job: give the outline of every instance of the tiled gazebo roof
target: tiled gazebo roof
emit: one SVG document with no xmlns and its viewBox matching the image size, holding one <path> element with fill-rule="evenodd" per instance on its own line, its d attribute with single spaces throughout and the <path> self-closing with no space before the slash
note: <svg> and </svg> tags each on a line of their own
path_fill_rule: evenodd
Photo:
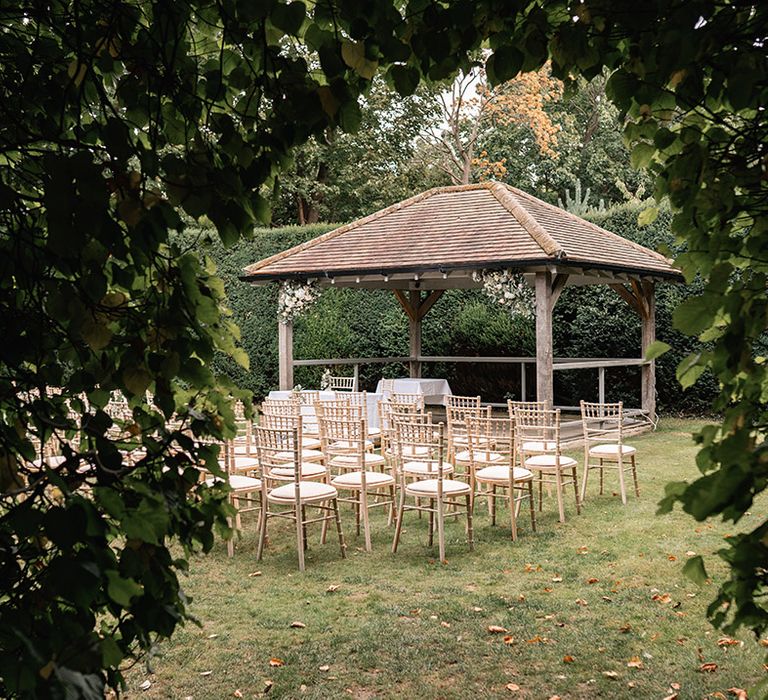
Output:
<svg viewBox="0 0 768 700">
<path fill-rule="evenodd" d="M 543 265 L 570 273 L 572 284 L 626 279 L 630 277 L 682 281 L 682 276 L 664 256 L 610 232 L 513 187 L 496 182 L 472 185 L 434 188 L 249 266 L 245 270 L 244 280 L 255 283 L 294 278 L 314 278 L 374 286 L 376 281 L 409 277 L 419 273 L 422 280 L 467 277 L 475 269 L 509 267 L 531 272 Z"/>
</svg>

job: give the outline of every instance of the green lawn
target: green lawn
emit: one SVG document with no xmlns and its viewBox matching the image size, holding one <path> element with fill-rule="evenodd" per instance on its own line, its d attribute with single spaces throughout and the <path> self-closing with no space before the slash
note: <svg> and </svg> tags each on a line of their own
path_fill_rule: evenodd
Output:
<svg viewBox="0 0 768 700">
<path fill-rule="evenodd" d="M 186 589 L 202 628 L 189 625 L 157 649 L 150 668 L 136 666 L 129 675 L 128 697 L 161 698 L 291 697 L 302 698 L 466 698 L 470 697 L 663 698 L 678 691 L 680 698 L 733 697 L 728 688 L 747 688 L 765 677 L 765 650 L 745 631 L 737 644 L 723 645 L 723 635 L 709 626 L 704 612 L 724 571 L 712 557 L 707 560 L 713 583 L 700 588 L 680 574 L 689 552 L 710 556 L 735 529 L 729 524 L 698 524 L 680 512 L 656 518 L 655 511 L 666 481 L 695 476 L 692 421 L 667 420 L 657 432 L 631 439 L 639 450 L 641 500 L 631 497 L 626 508 L 614 494 L 598 497 L 594 472 L 585 510 L 577 517 L 570 499 L 567 523 L 557 523 L 554 498 L 547 500 L 535 534 L 522 516 L 518 543 L 510 542 L 508 527 L 491 528 L 484 503 L 476 504 L 476 551 L 466 551 L 462 522 L 448 524 L 448 565 L 436 564 L 436 550 L 427 549 L 426 521 L 409 514 L 397 556 L 390 553 L 392 532 L 380 511 L 374 517 L 374 553 L 363 553 L 349 509 L 342 512 L 350 554 L 344 562 L 332 540 L 322 547 L 312 535 L 306 574 L 297 572 L 293 533 L 281 522 L 270 522 L 271 545 L 261 563 L 255 561 L 255 518 L 249 518 L 234 558 L 228 560 L 223 542 L 210 555 L 192 560 Z M 743 521 L 749 528 L 765 517 L 766 500 Z M 702 672 L 702 663 L 718 664 L 715 671 Z M 138 689 L 147 678 L 153 683 L 148 691 Z M 502 627 L 508 632 L 490 633 L 488 626 Z M 306 627 L 290 627 L 295 620 Z"/>
</svg>

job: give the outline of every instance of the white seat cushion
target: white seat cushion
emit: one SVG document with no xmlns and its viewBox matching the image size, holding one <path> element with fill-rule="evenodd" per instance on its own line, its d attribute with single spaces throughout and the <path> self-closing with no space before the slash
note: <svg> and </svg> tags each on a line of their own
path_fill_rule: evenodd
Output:
<svg viewBox="0 0 768 700">
<path fill-rule="evenodd" d="M 523 443 L 521 448 L 523 452 L 546 452 L 555 450 L 557 446 L 555 442 L 551 441 L 528 441 Z"/>
<path fill-rule="evenodd" d="M 305 479 L 312 480 L 325 475 L 327 471 L 323 465 L 305 462 L 300 465 L 301 473 L 301 479 Z M 270 470 L 270 476 L 279 479 L 287 479 L 292 480 L 294 477 L 294 470 L 292 466 L 275 467 Z"/>
<path fill-rule="evenodd" d="M 342 440 L 340 441 L 336 441 L 332 443 L 332 449 L 337 450 L 351 450 L 358 451 L 360 448 L 359 442 L 355 441 L 350 441 Z M 369 440 L 365 440 L 365 449 L 368 450 L 373 448 L 373 443 Z"/>
<path fill-rule="evenodd" d="M 303 449 L 307 449 L 312 450 L 319 449 L 321 444 L 320 440 L 314 437 L 309 437 L 305 435 L 302 435 L 302 439 L 301 441 Z"/>
<path fill-rule="evenodd" d="M 401 451 L 402 455 L 407 457 L 410 456 L 422 456 L 430 454 L 430 448 L 425 445 L 404 445 Z M 397 448 L 393 449 L 394 454 L 398 454 Z"/>
<path fill-rule="evenodd" d="M 369 427 L 367 432 L 369 437 L 379 437 L 381 434 L 381 429 L 377 427 Z"/>
<path fill-rule="evenodd" d="M 509 468 L 506 466 L 490 466 L 476 471 L 475 478 L 481 482 L 504 483 L 509 483 Z M 532 473 L 527 469 L 515 467 L 513 471 L 514 481 L 530 481 L 533 477 Z"/>
<path fill-rule="evenodd" d="M 403 472 L 412 475 L 437 474 L 438 466 L 436 462 L 411 461 L 405 463 L 403 466 Z M 442 466 L 444 474 L 449 474 L 453 472 L 454 468 L 452 464 L 447 462 L 443 462 Z"/>
<path fill-rule="evenodd" d="M 430 494 L 437 495 L 438 482 L 437 478 L 418 481 L 406 485 L 406 493 L 413 495 L 428 495 Z M 454 495 L 469 494 L 471 490 L 469 485 L 460 481 L 448 479 L 443 479 L 443 493 L 447 495 Z"/>
<path fill-rule="evenodd" d="M 243 471 L 257 468 L 259 463 L 255 457 L 243 456 L 239 456 L 235 455 L 234 462 L 232 466 L 235 471 Z M 219 465 L 223 470 L 225 466 L 224 460 L 219 460 Z"/>
<path fill-rule="evenodd" d="M 300 457 L 302 461 L 315 462 L 322 461 L 323 457 L 323 452 L 316 450 L 302 449 L 301 452 Z M 293 462 L 293 452 L 285 451 L 273 455 L 273 458 L 277 461 Z"/>
<path fill-rule="evenodd" d="M 330 464 L 334 466 L 349 468 L 359 467 L 359 455 L 339 455 L 332 458 Z M 384 465 L 387 462 L 383 456 L 372 453 L 365 453 L 364 455 L 365 467 L 372 467 Z"/>
<path fill-rule="evenodd" d="M 337 491 L 334 487 L 323 482 L 313 481 L 303 481 L 299 482 L 300 498 L 301 502 L 324 501 L 337 496 Z M 269 492 L 267 497 L 270 502 L 289 504 L 294 502 L 295 498 L 295 483 L 290 483 L 276 488 Z"/>
<path fill-rule="evenodd" d="M 600 444 L 589 449 L 589 454 L 594 456 L 612 458 L 617 458 L 619 445 L 615 444 Z M 621 445 L 621 451 L 622 455 L 631 455 L 636 453 L 636 448 L 628 445 Z"/>
<path fill-rule="evenodd" d="M 255 444 L 251 443 L 249 444 L 240 442 L 242 443 L 236 443 L 234 447 L 234 454 L 237 456 L 255 456 L 257 451 Z"/>
<path fill-rule="evenodd" d="M 474 452 L 474 462 L 477 464 L 491 464 L 504 461 L 510 457 L 497 452 L 490 451 L 476 450 Z M 455 458 L 457 462 L 467 463 L 471 462 L 470 450 L 465 450 L 458 453 Z"/>
<path fill-rule="evenodd" d="M 228 476 L 228 480 L 231 490 L 236 491 L 257 490 L 261 488 L 261 480 L 251 477 L 233 474 Z M 211 486 L 215 483 L 219 483 L 223 480 L 217 477 L 207 478 L 205 482 L 207 486 Z"/>
<path fill-rule="evenodd" d="M 557 456 L 550 454 L 532 456 L 525 460 L 524 467 L 539 469 L 554 469 L 556 466 Z M 571 468 L 577 464 L 576 459 L 562 455 L 559 458 L 559 462 L 560 468 Z"/>
<path fill-rule="evenodd" d="M 343 474 L 333 478 L 331 484 L 339 488 L 348 488 L 361 489 L 362 472 L 358 471 Z M 371 471 L 365 471 L 367 488 L 376 488 L 395 484 L 395 480 L 391 475 L 379 472 Z"/>
</svg>

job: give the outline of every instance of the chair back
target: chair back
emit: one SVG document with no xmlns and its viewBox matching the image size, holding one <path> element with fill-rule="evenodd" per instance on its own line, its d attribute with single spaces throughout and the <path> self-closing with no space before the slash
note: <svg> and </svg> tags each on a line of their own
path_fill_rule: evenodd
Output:
<svg viewBox="0 0 768 700">
<path fill-rule="evenodd" d="M 607 403 L 586 402 L 582 400 L 580 403 L 581 411 L 583 432 L 585 443 L 610 442 L 621 446 L 623 441 L 623 402 Z"/>
<path fill-rule="evenodd" d="M 425 417 L 419 414 L 417 420 L 394 419 L 395 427 L 394 449 L 396 456 L 396 468 L 400 475 L 401 483 L 404 479 L 404 463 L 415 460 L 426 465 L 425 477 L 430 478 L 436 478 L 441 483 L 443 479 L 444 449 L 444 426 L 442 422 L 436 425 L 432 423 L 431 416 Z M 442 488 L 441 484 L 438 489 Z"/>
<path fill-rule="evenodd" d="M 282 477 L 282 481 L 292 481 L 295 485 L 295 505 L 299 508 L 300 500 L 301 458 L 301 446 L 299 430 L 296 428 L 286 429 L 267 427 L 260 425 L 254 428 L 254 436 L 256 441 L 258 461 L 262 479 L 262 487 L 266 497 L 267 484 L 270 479 L 270 473 L 272 469 L 279 468 L 283 470 L 287 467 L 292 467 L 293 472 L 289 478 Z M 292 460 L 286 462 L 285 453 L 293 454 Z"/>
<path fill-rule="evenodd" d="M 467 434 L 470 462 L 485 465 L 491 463 L 510 467 L 514 466 L 516 453 L 514 420 L 508 417 L 493 417 L 490 413 L 485 414 L 479 414 L 469 417 L 467 423 Z"/>
<path fill-rule="evenodd" d="M 405 393 L 393 392 L 390 397 L 391 402 L 394 404 L 412 404 L 416 406 L 419 411 L 423 411 L 425 406 L 423 394 L 417 393 Z"/>
<path fill-rule="evenodd" d="M 457 406 L 446 405 L 447 431 L 447 436 L 449 444 L 453 446 L 458 442 L 466 444 L 469 421 L 475 418 L 485 417 L 490 418 L 492 414 L 492 406 L 481 407 L 478 403 L 472 405 L 455 405 Z"/>
<path fill-rule="evenodd" d="M 262 401 L 261 408 L 263 414 L 280 415 L 300 415 L 301 401 L 297 398 L 275 399 L 266 398 Z"/>
<path fill-rule="evenodd" d="M 395 379 L 391 378 L 382 378 L 380 385 L 381 393 L 386 399 L 394 392 L 395 388 Z"/>
<path fill-rule="evenodd" d="M 530 410 L 538 409 L 543 410 L 547 410 L 547 403 L 544 401 L 518 401 L 508 400 L 507 403 L 509 417 L 514 418 L 514 412 L 516 408 Z"/>
<path fill-rule="evenodd" d="M 328 390 L 351 392 L 357 391 L 357 377 L 353 376 L 330 376 L 328 379 Z"/>
<path fill-rule="evenodd" d="M 480 395 L 476 396 L 463 396 L 450 394 L 445 396 L 445 406 L 448 408 L 457 408 L 480 407 L 481 403 L 481 399 Z"/>
<path fill-rule="evenodd" d="M 319 421 L 321 448 L 326 459 L 326 464 L 330 467 L 334 458 L 343 457 L 343 467 L 344 471 L 353 470 L 365 470 L 366 437 L 365 422 L 361 419 L 348 419 L 323 416 Z"/>
<path fill-rule="evenodd" d="M 559 457 L 561 452 L 560 439 L 560 409 L 547 409 L 536 406 L 530 407 L 522 407 L 514 406 L 514 426 L 516 442 L 520 450 L 524 444 L 540 444 L 542 449 L 535 451 L 540 452 L 554 453 Z M 548 449 L 548 444 L 552 445 L 552 449 Z"/>
<path fill-rule="evenodd" d="M 301 405 L 307 405 L 312 406 L 316 401 L 320 400 L 320 391 L 316 390 L 303 390 L 298 393 L 298 398 Z"/>
</svg>

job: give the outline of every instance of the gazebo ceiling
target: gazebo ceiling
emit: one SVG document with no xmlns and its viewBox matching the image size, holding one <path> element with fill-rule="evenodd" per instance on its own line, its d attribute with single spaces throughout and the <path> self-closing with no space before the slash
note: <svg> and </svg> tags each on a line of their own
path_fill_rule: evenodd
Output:
<svg viewBox="0 0 768 700">
<path fill-rule="evenodd" d="M 374 288 L 402 288 L 441 289 L 479 286 L 472 279 L 472 272 L 483 269 L 516 268 L 526 275 L 543 270 L 568 273 L 568 285 L 624 282 L 634 279 L 683 282 L 682 275 L 667 258 L 508 185 L 492 181 L 483 184 L 434 188 L 249 266 L 241 279 L 256 284 L 289 279 L 316 279 L 319 283 Z"/>
</svg>

